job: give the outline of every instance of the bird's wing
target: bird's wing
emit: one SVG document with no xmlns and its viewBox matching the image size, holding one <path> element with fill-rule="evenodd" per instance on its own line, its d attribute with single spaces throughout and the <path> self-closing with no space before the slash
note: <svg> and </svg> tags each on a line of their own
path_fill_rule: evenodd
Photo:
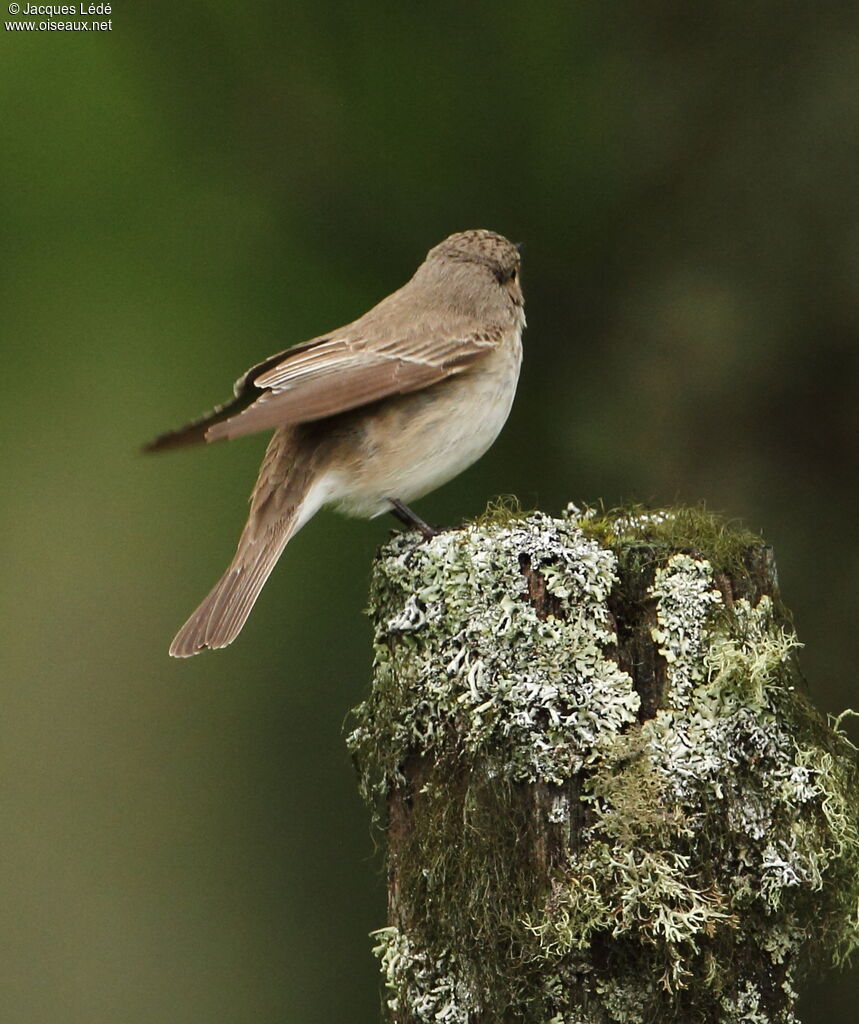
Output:
<svg viewBox="0 0 859 1024">
<path fill-rule="evenodd" d="M 182 427 L 165 432 L 143 447 L 144 452 L 157 452 L 204 442 L 208 429 L 214 425 L 235 416 L 259 397 L 259 391 L 254 385 L 254 378 L 280 363 L 288 353 L 296 353 L 327 339 L 322 338 L 312 340 L 271 356 L 252 367 L 237 380 L 234 386 L 234 398 L 216 407 L 209 412 Z"/>
<path fill-rule="evenodd" d="M 500 327 L 478 328 L 472 324 L 466 330 L 414 329 L 384 338 L 356 326 L 293 348 L 260 364 L 237 382 L 237 400 L 221 410 L 204 430 L 206 441 L 237 437 L 257 431 L 325 418 L 392 396 L 422 389 L 460 372 L 498 347 L 505 331 Z"/>
</svg>

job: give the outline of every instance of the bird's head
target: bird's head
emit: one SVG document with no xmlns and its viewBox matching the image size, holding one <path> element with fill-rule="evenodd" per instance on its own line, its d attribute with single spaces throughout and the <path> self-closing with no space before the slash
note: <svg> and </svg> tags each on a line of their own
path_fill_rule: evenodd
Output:
<svg viewBox="0 0 859 1024">
<path fill-rule="evenodd" d="M 520 281 L 521 254 L 518 247 L 501 235 L 485 229 L 473 229 L 451 235 L 429 251 L 424 266 L 458 279 L 460 284 L 485 293 L 488 285 L 497 298 L 502 297 L 505 303 L 521 308 L 524 304 Z"/>
</svg>

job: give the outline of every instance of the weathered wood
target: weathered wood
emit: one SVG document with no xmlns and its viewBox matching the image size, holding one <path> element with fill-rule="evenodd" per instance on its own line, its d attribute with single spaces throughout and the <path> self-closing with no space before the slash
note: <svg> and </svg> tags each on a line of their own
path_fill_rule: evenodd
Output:
<svg viewBox="0 0 859 1024">
<path fill-rule="evenodd" d="M 646 1021 L 795 1023 L 795 981 L 810 950 L 839 959 L 859 941 L 855 912 L 859 889 L 859 811 L 853 750 L 808 704 L 796 682 L 795 637 L 781 609 L 773 553 L 762 541 L 698 510 L 583 515 L 573 508 L 564 518 L 500 516 L 424 542 L 401 535 L 382 551 L 375 566 L 372 600 L 376 656 L 373 688 L 350 737 L 365 795 L 380 813 L 388 846 L 389 926 L 378 933 L 389 1021 L 399 1024 L 642 1024 Z"/>
</svg>

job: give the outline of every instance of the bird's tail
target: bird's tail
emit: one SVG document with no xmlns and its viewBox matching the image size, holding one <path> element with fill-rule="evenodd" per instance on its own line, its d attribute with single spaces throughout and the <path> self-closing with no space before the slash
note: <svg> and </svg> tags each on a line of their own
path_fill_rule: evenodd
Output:
<svg viewBox="0 0 859 1024">
<path fill-rule="evenodd" d="M 256 541 L 245 541 L 244 537 L 229 568 L 180 630 L 172 642 L 169 652 L 173 657 L 189 657 L 207 648 L 216 649 L 229 645 L 242 629 L 262 588 L 292 533 L 287 523 L 278 522 L 275 529 L 266 531 L 266 535 Z"/>
<path fill-rule="evenodd" d="M 277 431 L 269 445 L 251 501 L 250 515 L 240 538 L 236 553 L 228 569 L 176 635 L 168 652 L 175 657 L 188 657 L 207 649 L 223 648 L 231 643 L 242 629 L 262 588 L 289 540 L 322 504 L 310 495 L 312 477 L 309 466 L 297 464 L 288 431 Z"/>
</svg>

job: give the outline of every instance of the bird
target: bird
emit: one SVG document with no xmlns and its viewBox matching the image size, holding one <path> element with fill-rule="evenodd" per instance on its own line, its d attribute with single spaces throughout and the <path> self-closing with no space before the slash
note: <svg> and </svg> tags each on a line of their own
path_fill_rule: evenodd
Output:
<svg viewBox="0 0 859 1024">
<path fill-rule="evenodd" d="M 233 399 L 185 426 L 160 435 L 142 450 L 157 452 L 274 429 L 249 501 L 250 511 L 230 566 L 172 640 L 169 655 L 180 658 L 227 646 L 238 636 L 285 545 L 322 506 L 332 505 L 349 515 L 370 518 L 389 512 L 428 537 L 434 532 L 406 505 L 457 476 L 489 450 L 509 416 L 519 377 L 525 316 L 520 277 L 521 249 L 496 232 L 478 228 L 452 234 L 430 250 L 409 281 L 351 323 L 275 354 L 252 367 L 236 381 Z"/>
</svg>

